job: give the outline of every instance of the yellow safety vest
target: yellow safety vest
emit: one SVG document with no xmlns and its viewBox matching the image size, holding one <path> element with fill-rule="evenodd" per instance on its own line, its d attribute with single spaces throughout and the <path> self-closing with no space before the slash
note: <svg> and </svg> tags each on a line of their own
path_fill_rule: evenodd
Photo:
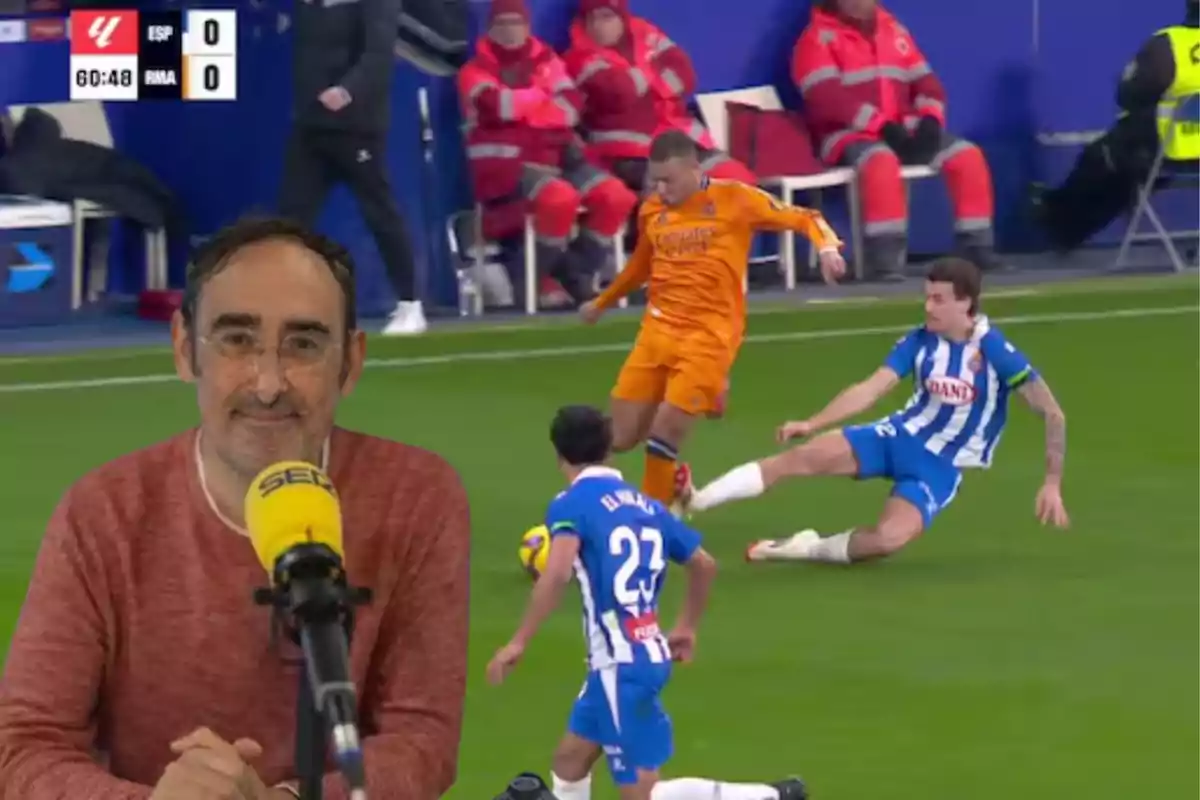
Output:
<svg viewBox="0 0 1200 800">
<path fill-rule="evenodd" d="M 1175 67 L 1175 79 L 1157 106 L 1158 134 L 1165 147 L 1165 154 L 1168 159 L 1184 161 L 1200 159 L 1200 124 L 1194 119 L 1175 121 L 1174 116 L 1179 99 L 1200 93 L 1200 28 L 1185 26 L 1172 26 L 1158 31 L 1156 35 L 1166 35 L 1171 43 Z"/>
</svg>

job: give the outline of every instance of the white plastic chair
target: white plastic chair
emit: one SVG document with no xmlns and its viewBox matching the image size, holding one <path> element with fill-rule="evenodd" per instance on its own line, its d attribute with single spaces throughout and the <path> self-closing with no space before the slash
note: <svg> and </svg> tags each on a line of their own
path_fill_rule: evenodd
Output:
<svg viewBox="0 0 1200 800">
<path fill-rule="evenodd" d="M 536 234 L 533 217 L 526 214 L 523 230 L 523 241 L 524 257 L 523 272 L 525 304 L 524 310 L 527 315 L 536 315 L 538 311 L 538 278 L 536 254 Z M 499 255 L 499 244 L 485 240 L 482 230 L 483 206 L 477 203 L 474 212 L 475 238 L 476 245 L 471 255 L 475 265 L 481 269 L 486 257 Z M 616 270 L 620 273 L 624 268 L 626 258 L 624 247 L 625 231 L 623 227 L 612 239 L 612 244 Z M 623 297 L 618 305 L 623 308 L 627 306 L 627 300 Z"/>
<path fill-rule="evenodd" d="M 448 217 L 446 224 L 448 247 L 454 263 L 460 316 L 481 316 L 485 305 L 484 290 L 482 285 L 483 275 L 487 265 L 500 257 L 500 246 L 481 239 L 477 209 L 457 211 Z"/>
<path fill-rule="evenodd" d="M 781 111 L 783 107 L 775 86 L 763 85 L 698 95 L 696 99 L 703 120 L 718 148 L 728 152 L 729 142 L 729 124 L 727 104 L 732 102 L 752 106 L 765 111 Z M 779 193 L 783 202 L 793 204 L 796 193 L 809 192 L 815 208 L 821 208 L 821 190 L 841 186 L 847 187 L 851 218 L 852 237 L 859 228 L 857 193 L 854 171 L 848 168 L 832 168 L 820 173 L 800 176 L 763 176 L 758 180 L 761 186 Z M 779 261 L 785 289 L 792 290 L 796 287 L 795 234 L 791 230 L 780 233 L 779 256 L 759 260 Z M 817 258 L 816 248 L 809 248 L 809 270 L 815 269 Z M 859 257 L 860 249 L 855 247 L 856 272 L 862 272 Z"/>
<path fill-rule="evenodd" d="M 76 101 L 26 106 L 9 106 L 9 112 L 14 124 L 19 124 L 27 108 L 37 108 L 55 118 L 60 124 L 64 138 L 87 142 L 110 149 L 114 148 L 114 141 L 102 103 L 95 101 Z M 116 218 L 119 214 L 114 210 L 89 200 L 76 200 L 72 202 L 73 222 L 72 305 L 76 309 L 82 306 L 85 262 L 84 237 L 86 223 L 90 220 Z M 162 290 L 167 288 L 167 242 L 165 230 L 160 228 L 145 231 L 145 289 Z M 89 299 L 95 300 L 107 285 L 107 253 L 104 257 L 89 265 L 88 279 Z"/>
</svg>

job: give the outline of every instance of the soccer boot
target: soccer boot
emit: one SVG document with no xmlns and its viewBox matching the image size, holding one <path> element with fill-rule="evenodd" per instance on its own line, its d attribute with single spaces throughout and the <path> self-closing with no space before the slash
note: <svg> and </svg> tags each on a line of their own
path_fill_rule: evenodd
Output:
<svg viewBox="0 0 1200 800">
<path fill-rule="evenodd" d="M 775 561 L 798 561 L 809 560 L 812 556 L 812 550 L 820 539 L 819 533 L 815 530 L 807 529 L 786 538 L 771 540 L 760 540 L 753 543 L 747 548 L 745 555 L 746 560 L 750 562 Z"/>
<path fill-rule="evenodd" d="M 695 491 L 690 465 L 686 463 L 681 463 L 676 466 L 674 478 L 674 499 L 669 510 L 678 518 L 683 519 L 690 516 L 690 504 Z"/>
<path fill-rule="evenodd" d="M 533 773 L 523 773 L 513 779 L 504 793 L 498 796 L 495 800 L 554 800 L 554 795 L 541 777 Z"/>
<path fill-rule="evenodd" d="M 807 800 L 808 796 L 807 790 L 803 781 L 798 777 L 791 778 L 770 784 L 778 793 L 779 800 Z"/>
</svg>

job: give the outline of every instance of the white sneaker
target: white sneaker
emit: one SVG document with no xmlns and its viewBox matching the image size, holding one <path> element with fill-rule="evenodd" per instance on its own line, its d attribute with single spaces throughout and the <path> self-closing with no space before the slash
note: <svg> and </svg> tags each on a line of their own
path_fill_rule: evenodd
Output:
<svg viewBox="0 0 1200 800">
<path fill-rule="evenodd" d="M 390 316 L 382 331 L 384 336 L 396 336 L 419 335 L 425 333 L 428 326 L 423 310 L 423 304 L 419 301 L 403 301 L 398 303 L 396 308 Z"/>
<path fill-rule="evenodd" d="M 807 529 L 786 538 L 774 540 L 761 540 L 753 543 L 747 548 L 745 556 L 747 561 L 753 562 L 770 561 L 795 561 L 810 560 L 812 556 L 812 550 L 820 539 L 819 533 L 812 529 Z"/>
</svg>

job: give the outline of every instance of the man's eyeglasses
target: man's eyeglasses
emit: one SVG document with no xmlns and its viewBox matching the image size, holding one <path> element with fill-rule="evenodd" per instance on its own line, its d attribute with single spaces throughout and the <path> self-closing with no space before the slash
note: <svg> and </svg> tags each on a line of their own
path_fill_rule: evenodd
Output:
<svg viewBox="0 0 1200 800">
<path fill-rule="evenodd" d="M 282 366 L 310 366 L 324 361 L 331 351 L 338 349 L 338 345 L 328 334 L 313 332 L 288 332 L 274 349 Z M 224 330 L 200 337 L 200 341 L 211 348 L 220 357 L 233 362 L 244 363 L 257 360 L 271 350 L 260 335 L 252 331 L 242 330 Z"/>
</svg>

